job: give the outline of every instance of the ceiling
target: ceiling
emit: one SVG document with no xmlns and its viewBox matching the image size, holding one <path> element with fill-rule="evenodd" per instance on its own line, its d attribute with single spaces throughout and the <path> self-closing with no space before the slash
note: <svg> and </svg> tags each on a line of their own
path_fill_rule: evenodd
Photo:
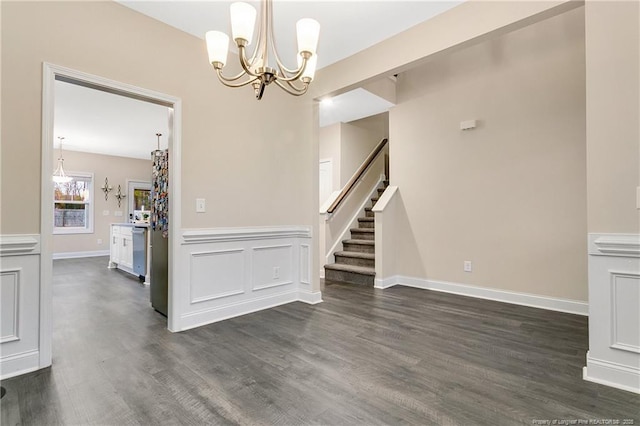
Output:
<svg viewBox="0 0 640 426">
<path fill-rule="evenodd" d="M 318 48 L 318 68 L 324 67 L 354 54 L 462 3 L 460 0 L 435 1 L 431 0 L 345 0 L 335 1 L 313 0 L 275 0 L 273 7 L 273 18 L 279 55 L 284 62 L 292 68 L 296 66 L 297 44 L 295 34 L 295 23 L 302 18 L 312 18 L 317 20 L 321 26 Z M 210 30 L 220 30 L 230 35 L 229 5 L 234 1 L 221 0 L 209 1 L 154 1 L 116 0 L 121 4 L 202 39 L 204 48 L 204 34 Z M 244 0 L 259 9 L 260 1 Z"/>
<path fill-rule="evenodd" d="M 150 152 L 158 147 L 156 133 L 161 133 L 161 149 L 167 148 L 169 115 L 169 107 L 163 106 L 56 80 L 55 87 L 54 146 L 58 146 L 58 137 L 64 137 L 63 149 L 143 159 L 150 159 Z"/>
<path fill-rule="evenodd" d="M 317 0 L 274 0 L 274 25 L 279 54 L 286 65 L 293 67 L 296 53 L 295 24 L 299 18 L 312 17 L 320 22 L 321 28 L 318 50 L 318 68 L 324 67 L 354 54 L 451 8 L 463 2 L 458 0 L 444 1 L 418 0 L 411 1 L 365 0 L 322 1 Z M 153 104 L 67 83 L 56 81 L 55 136 L 64 136 L 64 149 L 136 158 L 148 159 L 150 151 L 156 148 L 156 133 L 162 133 L 161 148 L 167 148 L 168 108 Z M 230 33 L 229 6 L 232 2 L 224 0 L 208 1 L 141 1 L 117 0 L 123 5 L 202 39 L 204 56 L 204 35 L 206 31 L 216 29 Z M 334 98 L 333 105 L 320 104 L 320 126 L 350 121 L 387 111 L 392 104 L 361 88 Z M 259 1 L 247 1 L 259 9 Z"/>
</svg>

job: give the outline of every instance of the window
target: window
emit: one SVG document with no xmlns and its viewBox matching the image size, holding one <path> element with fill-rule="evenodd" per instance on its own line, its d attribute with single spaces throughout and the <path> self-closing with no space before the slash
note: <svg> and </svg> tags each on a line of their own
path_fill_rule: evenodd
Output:
<svg viewBox="0 0 640 426">
<path fill-rule="evenodd" d="M 93 174 L 87 173 L 68 173 L 68 176 L 74 177 L 72 181 L 68 183 L 53 183 L 54 187 L 54 234 L 93 233 L 93 210 L 92 206 L 93 194 Z"/>
<path fill-rule="evenodd" d="M 131 222 L 147 222 L 149 217 L 151 204 L 151 184 L 149 181 L 127 180 L 127 185 L 128 191 L 127 195 L 128 203 L 128 213 Z"/>
<path fill-rule="evenodd" d="M 151 192 L 149 189 L 145 189 L 135 188 L 133 192 L 134 206 L 134 210 L 145 210 L 149 211 L 151 203 Z"/>
</svg>

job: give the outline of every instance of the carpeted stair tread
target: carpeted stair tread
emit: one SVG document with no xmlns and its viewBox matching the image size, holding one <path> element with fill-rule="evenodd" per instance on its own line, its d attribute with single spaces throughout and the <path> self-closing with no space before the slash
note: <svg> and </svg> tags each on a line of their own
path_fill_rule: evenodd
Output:
<svg viewBox="0 0 640 426">
<path fill-rule="evenodd" d="M 333 263 L 335 264 L 331 264 L 325 265 L 325 269 L 335 270 L 356 273 L 366 275 L 375 276 L 375 269 L 370 267 L 356 266 L 352 265 L 340 264 Z"/>
<path fill-rule="evenodd" d="M 370 245 L 375 245 L 375 241 L 371 240 L 353 239 L 346 239 L 348 240 L 343 240 L 343 243 L 351 244 Z"/>
<path fill-rule="evenodd" d="M 364 217 L 362 218 L 358 218 L 358 221 L 361 222 L 374 222 L 374 218 L 368 217 Z"/>
<path fill-rule="evenodd" d="M 353 252 L 351 251 L 339 251 L 333 254 L 336 256 L 339 256 L 356 258 L 365 259 L 375 259 L 375 254 L 373 253 Z"/>
<path fill-rule="evenodd" d="M 350 232 L 354 233 L 369 233 L 373 234 L 375 232 L 374 228 L 352 228 L 351 227 Z"/>
</svg>

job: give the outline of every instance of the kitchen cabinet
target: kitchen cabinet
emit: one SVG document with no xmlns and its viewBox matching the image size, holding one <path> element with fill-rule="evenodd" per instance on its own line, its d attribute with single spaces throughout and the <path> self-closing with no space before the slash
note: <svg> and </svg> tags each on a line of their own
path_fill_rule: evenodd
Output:
<svg viewBox="0 0 640 426">
<path fill-rule="evenodd" d="M 111 230 L 111 262 L 121 267 L 125 267 L 131 269 L 133 266 L 133 254 L 132 227 L 112 225 Z"/>
</svg>

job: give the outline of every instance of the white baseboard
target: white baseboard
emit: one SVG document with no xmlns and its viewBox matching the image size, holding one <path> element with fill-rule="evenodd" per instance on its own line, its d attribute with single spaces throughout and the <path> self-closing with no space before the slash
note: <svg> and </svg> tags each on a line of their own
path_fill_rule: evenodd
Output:
<svg viewBox="0 0 640 426">
<path fill-rule="evenodd" d="M 374 288 L 383 289 L 389 288 L 399 284 L 397 280 L 398 280 L 398 276 L 394 276 L 389 278 L 384 279 L 380 279 L 376 278 Z"/>
<path fill-rule="evenodd" d="M 587 351 L 587 366 L 583 367 L 583 379 L 592 382 L 624 390 L 638 394 L 640 394 L 640 368 L 634 368 L 602 360 L 591 358 Z"/>
<path fill-rule="evenodd" d="M 72 252 L 68 252 L 54 253 L 52 257 L 55 260 L 63 259 L 82 258 L 93 257 L 110 256 L 110 250 L 102 250 L 100 251 L 92 251 Z"/>
<path fill-rule="evenodd" d="M 320 291 L 316 292 L 304 291 L 300 291 L 299 294 L 299 301 L 309 304 L 317 304 L 322 302 L 322 295 Z"/>
<path fill-rule="evenodd" d="M 3 380 L 20 375 L 35 371 L 39 369 L 39 358 L 40 354 L 38 349 L 4 357 L 0 359 L 0 379 Z"/>
<path fill-rule="evenodd" d="M 589 312 L 589 306 L 587 302 L 536 295 L 468 285 L 446 282 L 399 276 L 395 276 L 386 279 L 376 280 L 376 288 L 387 288 L 395 285 L 399 285 L 443 292 L 484 299 L 550 310 L 580 315 L 588 316 Z"/>
<path fill-rule="evenodd" d="M 256 312 L 300 300 L 298 299 L 299 291 L 291 291 L 262 298 L 255 298 L 236 303 L 199 311 L 188 313 L 181 317 L 180 331 L 182 331 L 236 317 Z"/>
</svg>

